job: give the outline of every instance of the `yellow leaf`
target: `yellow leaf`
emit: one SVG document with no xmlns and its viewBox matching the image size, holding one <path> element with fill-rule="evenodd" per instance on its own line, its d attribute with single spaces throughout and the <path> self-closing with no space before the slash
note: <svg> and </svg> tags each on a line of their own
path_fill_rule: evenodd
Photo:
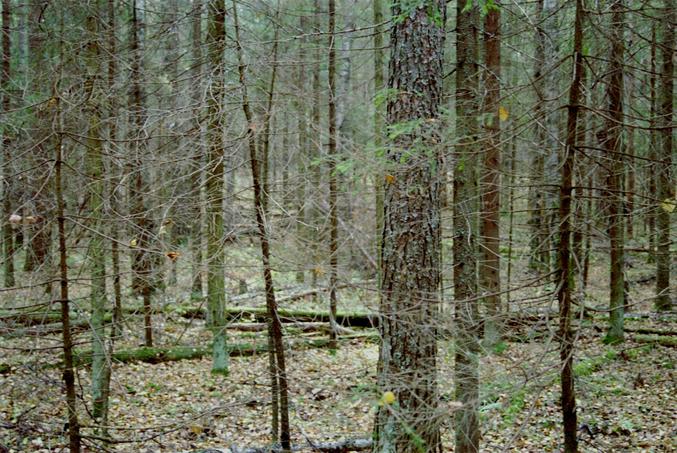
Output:
<svg viewBox="0 0 677 453">
<path fill-rule="evenodd" d="M 660 205 L 662 209 L 666 212 L 670 213 L 674 212 L 677 202 L 677 200 L 674 200 L 670 198 L 666 198 Z"/>
<path fill-rule="evenodd" d="M 317 276 L 319 277 L 324 275 L 325 273 L 324 269 L 320 266 L 318 266 L 313 269 L 313 273 Z"/>
<path fill-rule="evenodd" d="M 131 241 L 130 239 L 129 246 L 133 248 L 137 246 L 137 239 L 132 239 Z"/>
<path fill-rule="evenodd" d="M 395 176 L 390 174 L 386 174 L 385 176 L 385 180 L 387 184 L 393 184 L 395 181 Z"/>
<path fill-rule="evenodd" d="M 166 255 L 172 262 L 175 262 L 178 258 L 180 255 L 180 253 L 175 251 L 169 251 L 171 252 L 167 252 Z"/>
<path fill-rule="evenodd" d="M 396 399 L 394 393 L 390 391 L 387 391 L 383 393 L 382 398 L 382 403 L 386 405 L 390 405 L 394 403 Z"/>
<path fill-rule="evenodd" d="M 508 110 L 504 107 L 503 106 L 499 106 L 499 117 L 501 121 L 505 121 L 509 118 L 509 114 Z"/>
</svg>

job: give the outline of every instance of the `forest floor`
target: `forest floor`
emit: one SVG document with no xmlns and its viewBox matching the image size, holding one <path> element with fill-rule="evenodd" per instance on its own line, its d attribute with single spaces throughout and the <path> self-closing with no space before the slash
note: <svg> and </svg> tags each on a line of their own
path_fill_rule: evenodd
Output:
<svg viewBox="0 0 677 453">
<path fill-rule="evenodd" d="M 109 434 L 117 441 L 106 446 L 110 452 L 191 452 L 211 448 L 266 446 L 269 441 L 270 405 L 266 353 L 231 358 L 229 376 L 210 375 L 210 357 L 161 363 L 113 363 Z M 676 374 L 677 352 L 674 342 L 657 343 L 657 337 L 675 338 L 677 319 L 673 313 L 663 316 L 629 317 L 625 325 L 631 330 L 623 344 L 611 346 L 602 343 L 605 327 L 603 311 L 578 322 L 575 363 L 576 387 L 582 452 L 677 452 Z M 512 327 L 513 340 L 481 355 L 481 400 L 482 452 L 552 452 L 561 451 L 561 428 L 559 408 L 558 347 L 554 337 L 556 319 L 546 318 Z M 287 351 L 293 439 L 300 443 L 367 437 L 381 396 L 376 389 L 377 344 L 373 335 L 342 340 L 338 349 L 289 347 Z M 61 375 L 57 366 L 60 359 L 60 333 L 45 335 L 0 336 L 0 404 L 0 452 L 62 452 L 66 441 L 63 433 L 65 414 Z M 163 308 L 154 318 L 158 346 L 207 345 L 211 341 L 203 320 L 182 318 L 180 309 L 201 304 L 168 292 L 157 304 Z M 446 412 L 443 434 L 444 451 L 453 451 L 453 351 L 453 343 L 443 338 L 439 342 L 439 374 L 440 410 Z M 647 265 L 629 269 L 631 313 L 648 315 L 653 282 L 644 278 L 652 270 Z M 80 415 L 88 451 L 100 451 L 88 412 L 89 368 L 79 367 L 77 383 L 81 394 Z M 550 313 L 556 306 L 549 295 L 553 289 L 545 286 L 512 294 L 519 309 Z M 365 313 L 376 309 L 373 291 L 359 287 L 340 290 L 341 308 Z M 586 304 L 603 308 L 606 291 L 606 263 L 602 260 L 593 264 Z M 127 316 L 124 337 L 116 346 L 123 349 L 139 347 L 142 327 L 137 317 Z M 232 344 L 266 345 L 265 332 L 228 331 Z M 283 308 L 319 309 L 324 307 L 323 297 L 292 301 Z M 288 338 L 325 338 L 326 332 L 299 332 L 289 328 Z M 89 335 L 85 330 L 77 335 L 78 350 L 86 350 Z M 260 297 L 241 305 L 261 305 Z M 376 332 L 372 329 L 353 329 L 357 332 Z M 76 302 L 86 307 L 85 298 Z"/>
</svg>

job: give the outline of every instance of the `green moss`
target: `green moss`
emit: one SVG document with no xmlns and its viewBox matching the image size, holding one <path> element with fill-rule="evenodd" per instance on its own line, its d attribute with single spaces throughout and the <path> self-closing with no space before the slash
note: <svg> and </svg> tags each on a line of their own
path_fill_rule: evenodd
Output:
<svg viewBox="0 0 677 453">
<path fill-rule="evenodd" d="M 663 335 L 654 335 L 638 334 L 633 337 L 633 341 L 640 343 L 645 343 L 658 344 L 662 346 L 677 347 L 677 336 Z"/>
</svg>

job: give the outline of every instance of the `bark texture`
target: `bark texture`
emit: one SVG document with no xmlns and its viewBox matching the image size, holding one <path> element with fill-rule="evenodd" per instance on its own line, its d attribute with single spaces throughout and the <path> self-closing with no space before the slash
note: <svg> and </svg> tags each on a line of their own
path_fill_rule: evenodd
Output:
<svg viewBox="0 0 677 453">
<path fill-rule="evenodd" d="M 440 263 L 440 152 L 437 133 L 442 84 L 442 66 L 446 4 L 441 0 L 428 0 L 410 7 L 396 2 L 392 8 L 394 23 L 391 33 L 389 89 L 397 92 L 387 103 L 387 117 L 391 141 L 387 150 L 383 218 L 384 225 L 381 242 L 380 331 L 382 337 L 378 368 L 378 383 L 380 391 L 393 393 L 394 398 L 384 398 L 376 416 L 374 452 L 441 452 L 440 437 L 441 414 L 437 410 L 438 393 L 436 385 L 436 319 L 439 309 Z"/>
</svg>

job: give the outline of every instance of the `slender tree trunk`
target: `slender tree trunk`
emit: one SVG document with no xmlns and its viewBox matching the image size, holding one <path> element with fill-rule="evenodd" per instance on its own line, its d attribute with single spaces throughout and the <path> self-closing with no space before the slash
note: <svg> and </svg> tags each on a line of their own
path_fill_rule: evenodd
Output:
<svg viewBox="0 0 677 453">
<path fill-rule="evenodd" d="M 284 451 L 291 451 L 288 398 L 288 385 L 286 369 L 282 327 L 277 311 L 277 304 L 270 260 L 270 246 L 265 219 L 265 215 L 263 199 L 265 195 L 261 186 L 260 163 L 258 159 L 256 150 L 253 117 L 250 106 L 247 88 L 244 57 L 240 37 L 237 0 L 233 0 L 233 14 L 240 86 L 242 94 L 242 107 L 247 123 L 247 137 L 254 192 L 254 200 L 257 224 L 261 249 L 269 330 L 269 342 L 273 347 L 269 353 L 275 356 L 273 375 L 272 379 L 274 388 L 278 389 L 279 394 L 272 396 L 279 398 L 280 434 L 281 446 Z"/>
<path fill-rule="evenodd" d="M 312 78 L 312 110 L 311 108 L 313 133 L 315 137 L 311 153 L 311 161 L 320 159 L 322 155 L 323 145 L 323 138 L 321 120 L 321 83 L 320 79 L 321 71 L 321 33 L 320 18 L 322 15 L 320 4 L 320 0 L 314 0 L 313 28 L 317 36 L 314 41 L 314 48 Z M 314 233 L 311 238 L 313 246 L 312 255 L 312 262 L 314 266 L 312 274 L 312 285 L 317 286 L 318 277 L 322 274 L 320 266 L 319 250 L 320 238 L 321 213 L 319 207 L 322 199 L 321 180 L 321 166 L 315 165 L 311 175 L 311 186 L 310 190 L 313 195 L 311 199 L 312 205 L 310 219 Z"/>
<path fill-rule="evenodd" d="M 60 292 L 63 351 L 64 356 L 63 367 L 63 378 L 66 391 L 66 399 L 68 419 L 67 425 L 69 441 L 69 453 L 80 453 L 81 445 L 80 427 L 77 414 L 76 403 L 77 396 L 76 394 L 73 358 L 73 341 L 71 335 L 69 304 L 69 289 L 65 221 L 65 205 L 62 184 L 62 168 L 63 164 L 62 147 L 60 100 L 55 92 L 53 99 L 56 99 L 55 130 L 59 131 L 56 142 L 55 151 L 55 174 L 54 183 L 57 208 L 58 239 L 59 247 Z"/>
<path fill-rule="evenodd" d="M 207 241 L 208 279 L 207 286 L 210 327 L 213 335 L 212 373 L 228 375 L 229 357 L 227 347 L 225 311 L 225 281 L 224 220 L 223 194 L 224 190 L 224 157 L 222 104 L 223 100 L 223 76 L 225 37 L 225 20 L 226 10 L 224 0 L 210 0 L 208 6 L 208 53 L 210 65 L 210 88 L 208 96 L 208 159 L 206 189 L 208 201 L 208 228 Z"/>
<path fill-rule="evenodd" d="M 656 291 L 655 308 L 659 311 L 670 310 L 672 306 L 670 283 L 671 263 L 670 246 L 671 242 L 670 231 L 670 210 L 675 208 L 674 180 L 672 178 L 673 133 L 674 69 L 675 24 L 677 14 L 675 10 L 675 0 L 664 0 L 664 9 L 661 22 L 663 30 L 663 38 L 660 47 L 662 58 L 662 67 L 660 77 L 658 116 L 661 128 L 658 152 L 657 191 L 658 199 L 662 206 L 658 211 L 656 221 Z"/>
<path fill-rule="evenodd" d="M 623 325 L 625 300 L 624 293 L 624 221 L 623 209 L 624 201 L 622 179 L 624 175 L 622 151 L 623 89 L 624 20 L 624 6 L 622 0 L 615 0 L 611 6 L 612 15 L 611 20 L 611 40 L 610 61 L 608 73 L 607 93 L 609 105 L 605 130 L 606 139 L 603 144 L 611 160 L 607 182 L 608 186 L 609 208 L 609 224 L 608 231 L 610 243 L 610 273 L 609 328 L 604 341 L 614 343 L 623 341 Z"/>
<path fill-rule="evenodd" d="M 442 68 L 446 14 L 446 2 L 442 0 L 428 0 L 410 4 L 392 3 L 392 15 L 403 19 L 394 23 L 391 31 L 389 88 L 400 93 L 388 101 L 388 124 L 395 130 L 405 124 L 410 130 L 392 139 L 386 155 L 386 166 L 381 254 L 380 317 L 379 325 L 381 340 L 378 367 L 378 385 L 383 397 L 376 416 L 373 451 L 381 453 L 441 452 L 440 431 L 442 417 L 437 408 L 438 399 L 436 362 L 437 350 L 435 322 L 439 315 L 440 261 L 440 214 L 441 154 L 438 128 L 442 87 Z"/>
<path fill-rule="evenodd" d="M 500 10 L 498 6 L 489 10 L 485 17 L 484 38 L 486 67 L 485 84 L 485 131 L 487 139 L 482 172 L 482 243 L 481 248 L 483 257 L 479 269 L 487 316 L 484 322 L 484 337 L 488 346 L 495 346 L 501 339 L 500 318 L 500 242 L 499 225 L 500 203 L 500 120 L 499 110 L 501 65 L 500 56 Z"/>
<path fill-rule="evenodd" d="M 329 273 L 330 319 L 330 348 L 337 349 L 337 328 L 336 323 L 337 301 L 336 289 L 338 272 L 338 193 L 336 168 L 337 162 L 337 133 L 336 92 L 336 63 L 335 28 L 335 0 L 329 0 L 328 63 L 328 78 L 329 98 L 328 121 L 329 131 L 328 154 L 329 189 L 329 214 L 330 232 L 329 251 L 330 269 Z"/>
<path fill-rule="evenodd" d="M 2 146 L 2 164 L 0 168 L 0 180 L 3 184 L 2 193 L 3 198 L 2 207 L 3 211 L 2 220 L 3 255 L 4 287 L 11 287 L 15 285 L 14 253 L 14 235 L 11 225 L 8 220 L 11 214 L 12 188 L 10 166 L 11 161 L 10 140 L 8 131 L 3 125 L 0 129 L 0 146 Z M 0 89 L 2 93 L 2 111 L 9 112 L 11 105 L 11 98 L 9 84 L 11 76 L 11 34 L 10 30 L 11 10 L 11 0 L 2 0 L 2 60 L 0 68 Z"/>
<path fill-rule="evenodd" d="M 122 296 L 120 267 L 119 236 L 117 225 L 114 221 L 108 231 L 111 238 L 111 249 L 113 288 L 114 302 L 110 335 L 107 354 L 112 357 L 114 350 L 114 343 L 122 336 Z M 108 12 L 108 89 L 110 93 L 114 93 L 117 74 L 116 60 L 117 56 L 116 35 L 116 0 L 107 0 Z M 117 166 L 111 158 L 110 171 L 114 173 L 108 190 L 109 200 L 108 216 L 111 220 L 120 210 L 120 204 L 118 200 L 118 189 L 120 185 L 120 179 Z M 113 146 L 117 139 L 117 102 L 113 96 L 109 102 L 109 128 L 108 133 L 109 139 L 108 156 L 114 155 Z M 104 400 L 108 401 L 110 394 L 111 367 L 106 365 L 104 379 Z M 108 409 L 103 414 L 101 422 L 104 436 L 108 434 L 107 430 L 108 422 Z"/>
<path fill-rule="evenodd" d="M 384 41 L 383 37 L 384 31 L 382 23 L 384 21 L 382 0 L 373 0 L 372 7 L 374 28 L 373 33 L 374 60 L 374 143 L 376 157 L 378 160 L 382 151 L 384 132 L 384 113 L 380 99 L 385 87 L 384 82 L 385 62 L 384 49 Z M 377 170 L 374 177 L 376 222 L 375 228 L 377 265 L 377 280 L 380 286 L 381 272 L 381 257 L 380 253 L 383 225 L 383 196 L 384 191 L 383 182 L 384 175 L 379 161 L 377 163 Z"/>
<path fill-rule="evenodd" d="M 132 124 L 130 134 L 131 156 L 130 181 L 129 194 L 132 220 L 134 224 L 133 235 L 132 265 L 133 279 L 133 291 L 142 296 L 144 312 L 144 341 L 146 346 L 151 347 L 153 343 L 153 336 L 151 318 L 152 273 L 151 259 L 149 255 L 150 239 L 150 223 L 145 201 L 146 185 L 144 175 L 144 160 L 147 150 L 147 146 L 145 134 L 145 95 L 142 89 L 142 67 L 144 40 L 144 24 L 143 20 L 144 0 L 132 0 L 131 7 L 130 44 L 132 56 L 131 69 L 130 115 Z"/>
<path fill-rule="evenodd" d="M 543 71 L 545 67 L 545 36 L 543 30 L 543 0 L 537 0 L 535 21 L 537 25 L 535 38 L 536 44 L 534 63 L 533 85 L 537 99 L 534 111 L 534 117 L 538 120 L 535 126 L 535 138 L 536 146 L 531 164 L 531 181 L 529 189 L 529 204 L 530 248 L 529 267 L 534 270 L 543 271 L 549 267 L 547 248 L 548 248 L 548 234 L 545 219 L 545 203 L 543 187 L 544 179 L 544 163 L 545 133 L 543 119 L 545 114 L 544 99 L 544 78 Z"/>
<path fill-rule="evenodd" d="M 635 167 L 636 163 L 635 156 L 635 145 L 634 141 L 635 137 L 635 127 L 630 127 L 627 132 L 627 145 L 624 149 L 626 150 L 628 164 L 625 170 L 626 176 L 626 186 L 625 190 L 626 194 L 625 208 L 624 210 L 626 217 L 626 234 L 627 240 L 632 240 L 634 236 L 634 215 L 635 203 L 634 199 L 636 187 L 636 174 Z M 631 99 L 628 103 L 632 103 Z"/>
<path fill-rule="evenodd" d="M 192 278 L 192 285 L 191 292 L 193 296 L 202 297 L 203 293 L 202 271 L 203 265 L 202 227 L 204 223 L 202 212 L 202 182 L 204 153 L 202 137 L 202 125 L 200 119 L 202 111 L 202 57 L 202 18 L 203 4 L 202 0 L 193 0 L 191 31 L 192 73 L 193 100 L 194 132 L 196 138 L 194 142 L 195 152 L 193 159 L 193 173 L 191 180 L 194 204 L 194 219 L 191 232 Z"/>
<path fill-rule="evenodd" d="M 104 239 L 101 230 L 103 223 L 105 191 L 104 182 L 103 137 L 101 126 L 102 109 L 99 103 L 102 96 L 100 72 L 101 72 L 101 53 L 99 43 L 99 13 L 103 12 L 101 5 L 97 2 L 92 13 L 86 20 L 88 38 L 86 58 L 87 75 L 85 83 L 85 98 L 89 100 L 86 110 L 89 121 L 86 163 L 87 172 L 90 179 L 90 226 L 92 230 L 89 246 L 89 255 L 91 279 L 91 292 L 90 296 L 91 308 L 92 348 L 92 361 L 91 372 L 93 409 L 92 415 L 96 423 L 106 416 L 108 406 L 106 384 L 109 362 L 106 357 L 106 334 L 104 324 L 106 308 L 106 267 Z"/>
<path fill-rule="evenodd" d="M 478 65 L 478 7 L 473 7 L 465 11 L 463 2 L 458 2 L 457 8 L 456 89 L 456 132 L 458 143 L 456 147 L 453 209 L 453 266 L 456 332 L 455 364 L 456 398 L 464 407 L 457 411 L 455 427 L 456 451 L 460 453 L 474 453 L 479 451 L 480 436 L 478 406 L 479 402 L 479 350 L 480 324 L 478 303 L 474 300 L 478 289 L 477 269 L 478 263 L 478 224 L 476 208 L 476 201 L 479 194 L 477 185 L 478 125 L 479 110 L 477 96 L 479 80 Z"/>
<path fill-rule="evenodd" d="M 306 203 L 306 194 L 307 196 L 305 175 L 306 173 L 305 160 L 308 156 L 308 144 L 309 140 L 307 128 L 306 103 L 302 96 L 297 96 L 294 102 L 296 112 L 298 136 L 298 152 L 296 153 L 297 173 L 297 182 L 296 199 L 297 213 L 296 232 L 300 250 L 304 241 L 308 239 L 305 226 L 307 220 Z M 300 39 L 298 55 L 299 61 L 297 66 L 296 83 L 296 88 L 298 93 L 304 93 L 306 88 L 306 38 Z M 304 283 L 305 279 L 304 267 L 300 267 L 296 274 L 296 279 L 297 283 Z M 307 30 L 306 17 L 302 15 L 299 20 L 299 28 L 304 34 Z"/>
<path fill-rule="evenodd" d="M 577 453 L 577 422 L 573 367 L 574 339 L 571 324 L 572 289 L 571 254 L 570 250 L 572 205 L 572 183 L 576 152 L 577 126 L 582 87 L 583 64 L 583 0 L 576 0 L 576 8 L 574 26 L 573 59 L 574 72 L 569 94 L 565 152 L 563 157 L 559 198 L 559 213 L 560 219 L 558 252 L 559 256 L 558 294 L 559 312 L 560 367 L 561 404 L 563 419 L 564 447 L 565 453 Z"/>
<path fill-rule="evenodd" d="M 656 162 L 658 153 L 658 133 L 655 129 L 657 125 L 657 94 L 656 90 L 657 74 L 656 59 L 657 49 L 656 26 L 654 22 L 652 25 L 650 59 L 649 93 L 650 99 L 650 117 L 649 124 L 652 129 L 650 130 L 649 157 L 650 161 L 647 175 L 648 183 L 648 197 L 652 197 L 657 193 L 656 188 L 658 166 Z M 656 227 L 657 207 L 655 202 L 647 208 L 647 219 L 649 234 L 649 247 L 651 251 L 648 255 L 648 262 L 654 262 L 656 257 Z"/>
</svg>

